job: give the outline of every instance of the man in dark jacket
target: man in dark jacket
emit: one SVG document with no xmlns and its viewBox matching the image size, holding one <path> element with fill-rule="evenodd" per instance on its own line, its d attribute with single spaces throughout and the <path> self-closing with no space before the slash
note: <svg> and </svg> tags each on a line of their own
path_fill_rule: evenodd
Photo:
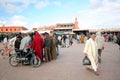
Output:
<svg viewBox="0 0 120 80">
<path fill-rule="evenodd" d="M 51 53 L 50 52 L 51 40 L 48 33 L 45 33 L 44 44 L 45 44 L 44 47 L 45 60 L 45 62 L 48 62 L 48 60 L 51 61 Z"/>
<path fill-rule="evenodd" d="M 16 40 L 14 45 L 15 49 L 19 49 L 20 48 L 20 44 L 22 39 L 21 33 L 20 33 L 16 36 Z"/>
</svg>

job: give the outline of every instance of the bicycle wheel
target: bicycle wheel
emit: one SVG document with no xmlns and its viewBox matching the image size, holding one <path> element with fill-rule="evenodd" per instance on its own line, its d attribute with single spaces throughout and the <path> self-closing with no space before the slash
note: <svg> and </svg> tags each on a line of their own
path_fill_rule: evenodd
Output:
<svg viewBox="0 0 120 80">
<path fill-rule="evenodd" d="M 39 67 L 41 63 L 41 62 L 40 58 L 36 55 L 35 55 L 32 57 L 30 62 L 33 67 Z"/>
<path fill-rule="evenodd" d="M 18 66 L 19 62 L 19 60 L 18 60 L 16 55 L 12 55 L 9 59 L 9 64 L 14 67 Z"/>
</svg>

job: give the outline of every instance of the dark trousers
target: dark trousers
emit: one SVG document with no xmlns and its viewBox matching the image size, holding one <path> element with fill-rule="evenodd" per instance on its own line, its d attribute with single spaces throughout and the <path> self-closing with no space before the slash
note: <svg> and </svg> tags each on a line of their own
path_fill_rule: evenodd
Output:
<svg viewBox="0 0 120 80">
<path fill-rule="evenodd" d="M 44 49 L 45 57 L 45 61 L 48 62 L 48 60 L 51 61 L 51 56 L 50 51 L 50 47 L 45 47 Z"/>
<path fill-rule="evenodd" d="M 101 63 L 101 57 L 102 49 L 98 49 L 98 62 Z"/>
</svg>

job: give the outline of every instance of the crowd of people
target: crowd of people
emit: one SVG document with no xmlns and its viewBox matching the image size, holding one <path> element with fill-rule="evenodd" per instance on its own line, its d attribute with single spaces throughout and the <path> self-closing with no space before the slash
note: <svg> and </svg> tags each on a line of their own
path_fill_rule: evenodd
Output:
<svg viewBox="0 0 120 80">
<path fill-rule="evenodd" d="M 70 36 L 64 35 L 58 35 L 52 32 L 48 33 L 46 32 L 42 34 L 38 34 L 40 33 L 36 31 L 33 33 L 29 33 L 23 34 L 19 33 L 19 34 L 14 36 L 13 38 L 9 39 L 9 43 L 7 37 L 8 36 L 4 37 L 3 42 L 4 48 L 6 45 L 11 47 L 12 45 L 12 49 L 17 49 L 22 50 L 26 53 L 28 48 L 32 48 L 35 52 L 36 56 L 37 54 L 38 56 L 42 62 L 50 62 L 52 60 L 56 60 L 58 55 L 60 54 L 59 48 L 60 46 L 63 47 L 68 47 L 72 46 L 74 37 L 72 36 L 74 35 L 68 35 Z M 98 66 L 100 62 L 101 64 L 101 56 L 102 52 L 104 49 L 104 42 L 109 41 L 113 41 L 113 42 L 118 44 L 120 49 L 120 34 L 108 35 L 108 37 L 106 40 L 106 34 L 101 34 L 101 32 L 97 32 L 96 34 L 94 33 L 90 33 L 89 36 L 86 36 L 82 33 L 81 35 L 77 35 L 77 38 L 74 40 L 76 40 L 80 43 L 85 43 L 85 46 L 83 51 L 85 55 L 86 56 L 90 59 L 91 65 L 87 66 L 86 70 L 95 71 L 93 72 L 97 75 L 99 75 Z M 66 44 L 66 42 L 67 38 L 69 40 L 68 42 L 70 43 Z"/>
<path fill-rule="evenodd" d="M 117 43 L 117 41 L 119 34 L 115 33 L 103 33 L 101 34 L 105 42 L 110 42 Z M 88 33 L 88 35 L 86 35 L 82 33 L 78 35 L 77 34 L 76 38 L 79 44 L 80 43 L 85 43 L 88 38 L 90 37 Z"/>
<path fill-rule="evenodd" d="M 57 55 L 59 55 L 59 47 L 56 46 L 58 46 L 57 42 L 57 38 L 55 38 L 56 36 L 55 34 L 51 32 L 52 33 L 47 33 L 39 34 L 36 30 L 34 33 L 30 33 L 22 34 L 20 33 L 16 35 L 12 38 L 8 40 L 7 37 L 4 37 L 2 44 L 3 46 L 4 44 L 3 48 L 7 47 L 8 49 L 8 46 L 12 46 L 12 47 L 15 51 L 16 49 L 23 50 L 23 52 L 27 52 L 28 48 L 32 48 L 35 52 L 37 56 L 41 59 L 42 62 L 49 62 L 49 61 L 57 59 Z M 13 53 L 11 51 L 11 53 L 9 55 Z"/>
<path fill-rule="evenodd" d="M 62 47 L 68 47 L 72 46 L 73 42 L 73 37 L 72 35 L 66 36 L 68 35 L 58 35 L 52 32 L 48 33 L 47 32 L 40 34 L 40 33 L 36 31 L 32 33 L 23 33 L 25 34 L 21 33 L 15 34 L 14 36 L 10 38 L 9 36 L 3 36 L 3 38 L 1 38 L 2 48 L 6 49 L 4 50 L 9 50 L 7 51 L 9 52 L 4 54 L 7 55 L 12 56 L 10 55 L 15 53 L 15 50 L 20 50 L 26 53 L 28 50 L 28 48 L 32 48 L 35 52 L 37 56 L 41 59 L 42 62 L 49 62 L 49 61 L 57 59 L 57 57 L 60 53 L 59 48 Z M 65 40 L 69 40 L 69 44 L 68 41 Z"/>
</svg>

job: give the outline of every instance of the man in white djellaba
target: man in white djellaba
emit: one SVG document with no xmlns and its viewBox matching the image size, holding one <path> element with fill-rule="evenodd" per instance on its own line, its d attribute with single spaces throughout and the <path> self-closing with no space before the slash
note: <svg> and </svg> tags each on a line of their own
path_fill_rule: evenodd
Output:
<svg viewBox="0 0 120 80">
<path fill-rule="evenodd" d="M 91 63 L 91 65 L 87 66 L 87 68 L 86 69 L 90 71 L 94 71 L 92 72 L 96 73 L 94 74 L 98 76 L 99 75 L 98 66 L 98 48 L 97 44 L 95 40 L 96 35 L 93 33 L 91 33 L 90 37 L 86 42 L 85 47 L 83 53 L 84 51 L 85 56 L 86 56 L 90 59 Z"/>
</svg>

